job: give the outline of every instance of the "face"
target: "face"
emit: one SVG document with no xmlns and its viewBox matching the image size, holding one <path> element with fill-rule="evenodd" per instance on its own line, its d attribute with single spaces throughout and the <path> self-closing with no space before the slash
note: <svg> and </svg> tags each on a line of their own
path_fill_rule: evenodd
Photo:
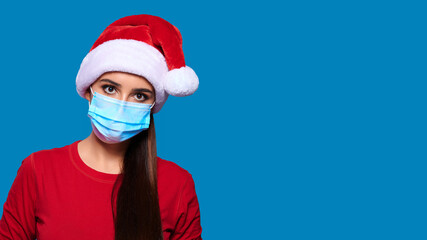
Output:
<svg viewBox="0 0 427 240">
<path fill-rule="evenodd" d="M 107 72 L 102 75 L 91 85 L 93 91 L 103 95 L 124 101 L 139 103 L 152 104 L 155 100 L 155 92 L 153 86 L 149 83 L 147 79 L 141 76 L 123 72 Z M 85 98 L 90 102 L 92 97 L 89 87 L 88 90 L 85 94 Z"/>
</svg>

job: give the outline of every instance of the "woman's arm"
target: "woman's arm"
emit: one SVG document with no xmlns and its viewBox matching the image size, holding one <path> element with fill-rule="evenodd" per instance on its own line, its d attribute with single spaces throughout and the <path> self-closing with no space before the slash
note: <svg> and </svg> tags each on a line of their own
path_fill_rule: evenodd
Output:
<svg viewBox="0 0 427 240">
<path fill-rule="evenodd" d="M 3 214 L 0 220 L 0 239 L 7 239 L 12 240 L 16 239 L 23 240 L 32 240 L 36 239 L 35 232 L 36 228 L 35 209 L 36 192 L 35 177 L 33 154 L 32 154 L 23 160 L 8 194 L 7 199 L 3 207 Z"/>
<path fill-rule="evenodd" d="M 188 177 L 186 181 L 183 186 L 179 201 L 177 216 L 178 218 L 177 224 L 175 230 L 170 239 L 173 240 L 202 240 L 201 236 L 202 230 L 201 226 L 199 205 L 198 200 L 195 189 L 195 185 L 191 174 L 188 174 Z"/>
</svg>

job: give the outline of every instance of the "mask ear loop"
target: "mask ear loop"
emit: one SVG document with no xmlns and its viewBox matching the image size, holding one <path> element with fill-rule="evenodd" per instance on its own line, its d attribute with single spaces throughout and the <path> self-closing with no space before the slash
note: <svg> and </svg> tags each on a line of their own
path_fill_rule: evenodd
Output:
<svg viewBox="0 0 427 240">
<path fill-rule="evenodd" d="M 154 102 L 150 108 L 150 110 L 151 110 L 153 106 L 154 106 L 156 102 Z"/>
<path fill-rule="evenodd" d="M 90 89 L 92 94 L 92 98 L 93 100 L 94 93 L 91 86 L 90 85 Z M 92 100 L 87 104 L 89 104 L 89 108 Z"/>
</svg>

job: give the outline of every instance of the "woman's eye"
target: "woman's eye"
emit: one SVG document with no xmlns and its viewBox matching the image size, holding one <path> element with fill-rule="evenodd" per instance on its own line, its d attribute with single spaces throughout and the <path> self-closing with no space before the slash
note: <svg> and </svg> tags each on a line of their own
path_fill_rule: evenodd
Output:
<svg viewBox="0 0 427 240">
<path fill-rule="evenodd" d="M 146 99 L 146 96 L 144 94 L 138 93 L 136 94 L 135 95 L 135 99 L 139 101 L 142 101 Z"/>
<path fill-rule="evenodd" d="M 105 92 L 109 94 L 113 94 L 115 90 L 116 89 L 112 86 L 105 86 L 104 89 Z"/>
</svg>

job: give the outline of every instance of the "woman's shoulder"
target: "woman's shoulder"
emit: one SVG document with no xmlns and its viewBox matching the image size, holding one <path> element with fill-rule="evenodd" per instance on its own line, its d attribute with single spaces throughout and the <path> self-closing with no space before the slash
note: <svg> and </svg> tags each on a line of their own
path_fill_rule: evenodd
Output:
<svg viewBox="0 0 427 240">
<path fill-rule="evenodd" d="M 66 145 L 64 145 L 48 147 L 44 149 L 38 150 L 33 152 L 32 155 L 33 155 L 35 159 L 50 159 L 48 158 L 52 156 L 65 155 L 70 153 L 68 151 L 74 142 Z"/>
<path fill-rule="evenodd" d="M 32 152 L 29 156 L 33 157 L 32 158 L 33 163 L 39 171 L 42 169 L 48 169 L 52 168 L 56 166 L 65 166 L 64 162 L 66 162 L 70 159 L 71 155 L 70 148 L 75 142 L 69 144 L 49 147 L 39 150 Z"/>
<path fill-rule="evenodd" d="M 157 159 L 157 169 L 159 177 L 161 176 L 165 178 L 168 178 L 176 180 L 187 180 L 191 175 L 188 170 L 187 170 L 181 166 L 174 162 L 169 160 L 164 159 L 158 156 Z"/>
</svg>

